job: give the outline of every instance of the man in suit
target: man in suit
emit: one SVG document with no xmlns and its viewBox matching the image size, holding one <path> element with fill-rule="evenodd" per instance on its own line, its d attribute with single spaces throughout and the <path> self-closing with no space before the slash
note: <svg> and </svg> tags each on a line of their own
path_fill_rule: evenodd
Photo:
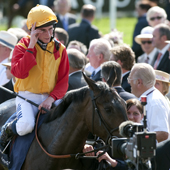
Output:
<svg viewBox="0 0 170 170">
<path fill-rule="evenodd" d="M 115 89 L 122 99 L 126 100 L 125 101 L 129 99 L 136 98 L 133 94 L 130 93 L 125 91 L 121 86 L 122 76 L 122 72 L 120 64 L 116 63 L 118 62 L 112 61 L 107 61 L 109 62 L 104 62 L 101 66 L 101 70 L 102 80 L 108 84 L 111 88 Z"/>
<path fill-rule="evenodd" d="M 98 39 L 96 39 L 92 40 L 89 47 L 89 51 L 87 55 L 87 59 L 88 58 L 91 65 L 94 69 L 93 73 L 92 71 L 91 79 L 93 79 L 95 81 L 102 81 L 101 74 L 101 64 L 104 63 L 104 62 L 109 60 L 110 56 L 110 51 L 111 47 L 110 43 L 106 40 L 102 38 Z"/>
<path fill-rule="evenodd" d="M 69 86 L 67 91 L 74 90 L 72 89 L 77 89 L 87 85 L 86 81 L 85 81 L 83 76 L 82 73 L 83 67 L 84 67 L 86 63 L 86 59 L 85 55 L 76 49 L 68 49 L 67 51 L 69 62 Z"/>
<path fill-rule="evenodd" d="M 77 23 L 70 26 L 69 27 L 68 31 L 69 37 L 69 41 L 76 40 L 81 42 L 87 46 L 87 48 L 89 48 L 89 44 L 91 40 L 95 39 L 100 38 L 99 32 L 97 28 L 91 25 L 92 21 L 94 20 L 95 14 L 95 7 L 89 4 L 85 5 L 84 4 L 81 10 L 81 16 L 82 18 L 81 23 Z"/>
<path fill-rule="evenodd" d="M 118 45 L 120 46 L 116 46 L 111 49 L 111 55 L 110 60 L 118 62 L 120 64 L 122 71 L 123 75 L 122 73 L 122 81 L 121 85 L 125 91 L 130 92 L 131 92 L 131 87 L 127 80 L 128 77 L 130 73 L 130 71 L 133 66 L 135 62 L 135 55 L 131 48 L 127 45 Z"/>
<path fill-rule="evenodd" d="M 69 0 L 55 0 L 54 3 L 54 10 L 57 14 L 58 24 L 57 22 L 57 27 L 59 27 L 65 29 L 67 32 L 69 25 L 76 23 L 76 16 L 73 14 L 69 13 L 71 6 L 71 1 Z"/>
<path fill-rule="evenodd" d="M 154 69 L 160 70 L 165 72 L 170 73 L 170 62 L 169 53 L 168 48 L 169 50 L 169 44 L 168 44 L 164 41 L 170 40 L 170 29 L 168 25 L 164 24 L 160 24 L 154 27 L 153 36 L 153 41 L 152 39 L 153 46 L 157 48 L 159 53 L 158 54 L 154 59 Z"/>
<path fill-rule="evenodd" d="M 154 58 L 157 53 L 158 55 L 158 53 L 157 49 L 153 47 L 152 42 L 153 34 L 152 36 L 153 30 L 153 28 L 149 26 L 148 26 L 144 28 L 143 28 L 141 32 L 141 34 L 140 34 L 135 37 L 135 41 L 140 45 L 141 45 L 143 52 L 144 50 L 144 54 L 142 54 L 142 55 L 138 57 L 137 62 L 140 63 L 147 63 L 151 65 L 152 67 L 154 63 Z"/>
<path fill-rule="evenodd" d="M 138 16 L 138 20 L 135 26 L 133 36 L 133 43 L 132 48 L 135 53 L 136 59 L 137 61 L 137 57 L 141 55 L 142 53 L 143 55 L 143 51 L 141 47 L 137 42 L 136 44 L 135 37 L 140 34 L 141 30 L 145 27 L 148 26 L 148 23 L 146 19 L 146 14 L 148 10 L 151 6 L 149 2 L 145 1 L 139 1 L 136 5 L 136 11 Z"/>
</svg>

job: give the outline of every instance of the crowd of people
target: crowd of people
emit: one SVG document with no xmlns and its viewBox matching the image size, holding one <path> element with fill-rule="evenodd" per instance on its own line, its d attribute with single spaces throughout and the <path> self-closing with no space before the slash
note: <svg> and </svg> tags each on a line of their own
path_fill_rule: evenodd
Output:
<svg viewBox="0 0 170 170">
<path fill-rule="evenodd" d="M 35 121 L 38 109 L 44 108 L 50 110 L 53 104 L 58 105 L 67 91 L 77 89 L 87 85 L 84 79 L 82 72 L 95 81 L 104 81 L 126 102 L 128 119 L 134 122 L 142 123 L 143 115 L 143 108 L 140 102 L 141 96 L 147 96 L 147 103 L 146 107 L 147 113 L 147 127 L 148 131 L 156 133 L 156 139 L 158 143 L 169 141 L 170 133 L 170 102 L 168 96 L 169 92 L 170 64 L 170 24 L 165 10 L 149 0 L 141 0 L 137 2 L 136 7 L 138 15 L 138 21 L 135 27 L 133 37 L 133 45 L 131 47 L 123 42 L 123 34 L 115 29 L 106 35 L 102 35 L 98 28 L 92 25 L 95 15 L 96 8 L 90 4 L 83 5 L 80 12 L 81 20 L 79 24 L 75 15 L 70 13 L 71 4 L 70 0 L 53 0 L 53 8 L 43 5 L 37 5 L 31 9 L 26 20 L 24 20 L 22 28 L 11 28 L 6 31 L 0 31 L 0 85 L 5 87 L 38 104 L 38 108 L 16 96 L 16 101 L 17 119 L 3 126 L 0 138 L 0 150 L 2 151 L 11 136 L 18 135 L 22 136 L 29 133 L 34 129 Z M 106 152 L 104 155 L 99 158 L 99 162 L 103 159 L 107 160 L 114 169 L 119 168 L 122 163 L 110 157 Z M 15 97 L 0 89 L 0 104 Z M 85 145 L 84 153 L 93 147 Z M 19 0 L 18 6 L 21 7 L 24 1 Z M 102 153 L 100 150 L 97 154 Z M 125 170 L 127 165 L 124 165 Z"/>
</svg>

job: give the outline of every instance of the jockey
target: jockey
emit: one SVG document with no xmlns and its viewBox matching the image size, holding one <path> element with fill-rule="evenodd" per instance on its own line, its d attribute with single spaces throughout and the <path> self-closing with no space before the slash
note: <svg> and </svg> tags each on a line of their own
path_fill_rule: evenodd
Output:
<svg viewBox="0 0 170 170">
<path fill-rule="evenodd" d="M 14 86 L 14 90 L 21 96 L 34 102 L 40 106 L 38 108 L 32 105 L 26 101 L 16 96 L 16 109 L 17 119 L 15 119 L 11 122 L 4 125 L 1 132 L 0 141 L 0 149 L 1 153 L 6 144 L 15 134 L 22 136 L 32 132 L 34 128 L 35 122 L 35 118 L 39 109 L 40 111 L 41 107 L 51 110 L 52 103 L 56 104 L 60 102 L 62 98 L 65 94 L 67 90 L 68 86 L 69 64 L 65 46 L 55 39 L 53 34 L 55 27 L 54 25 L 58 22 L 56 16 L 52 10 L 48 7 L 43 5 L 38 5 L 32 8 L 28 14 L 27 21 L 27 27 L 31 32 L 30 36 L 25 37 L 21 39 L 14 49 L 11 64 L 11 70 L 12 74 L 16 77 L 16 82 Z M 45 113 L 44 111 L 41 112 Z"/>
</svg>

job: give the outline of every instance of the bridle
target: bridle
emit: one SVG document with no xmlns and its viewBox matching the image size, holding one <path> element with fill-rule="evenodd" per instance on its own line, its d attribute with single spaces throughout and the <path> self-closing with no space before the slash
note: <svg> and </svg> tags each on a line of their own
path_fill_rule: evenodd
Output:
<svg viewBox="0 0 170 170">
<path fill-rule="evenodd" d="M 38 114 L 35 128 L 35 133 L 36 139 L 38 143 L 41 148 L 45 153 L 46 154 L 50 157 L 55 158 L 69 158 L 73 157 L 77 159 L 81 156 L 91 152 L 98 151 L 102 149 L 107 148 L 110 146 L 108 145 L 104 146 L 93 150 L 89 152 L 83 153 L 72 154 L 62 155 L 54 155 L 47 152 L 44 148 L 40 142 L 38 138 L 38 133 L 37 135 L 38 129 L 38 123 L 41 112 L 41 110 Z M 96 112 L 98 116 L 100 121 L 103 125 L 109 135 L 107 142 L 108 141 L 112 138 L 112 133 L 118 130 L 119 127 L 117 127 L 113 129 L 110 132 L 107 124 L 108 123 L 106 123 L 97 107 L 96 103 L 96 99 L 100 96 L 101 96 L 101 92 L 96 96 L 95 97 L 92 90 L 90 90 L 90 94 L 93 105 L 93 111 L 92 128 L 92 134 L 94 131 L 94 118 L 95 112 Z M 98 154 L 98 157 L 102 155 L 101 153 L 99 156 Z M 93 158 L 95 158 L 94 156 Z"/>
<path fill-rule="evenodd" d="M 96 103 L 96 99 L 101 96 L 101 92 L 102 93 L 101 91 L 97 96 L 94 96 L 92 89 L 90 92 L 90 95 L 92 99 L 93 106 L 94 110 L 93 108 L 92 126 L 92 132 L 94 135 L 94 119 L 95 113 L 97 114 L 99 118 L 100 124 L 101 126 L 101 122 L 102 123 L 105 129 L 109 135 L 107 139 L 107 144 L 108 142 L 112 137 L 113 135 L 111 134 L 119 129 L 119 127 L 117 127 L 111 130 L 109 130 L 109 128 L 107 124 L 102 115 L 97 107 Z"/>
</svg>

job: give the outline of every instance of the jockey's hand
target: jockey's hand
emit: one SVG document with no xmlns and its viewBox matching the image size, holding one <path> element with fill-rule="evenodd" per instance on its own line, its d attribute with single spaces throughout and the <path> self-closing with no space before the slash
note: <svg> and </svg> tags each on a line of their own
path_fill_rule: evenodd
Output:
<svg viewBox="0 0 170 170">
<path fill-rule="evenodd" d="M 93 150 L 93 146 L 91 145 L 85 144 L 83 149 L 83 153 L 88 152 Z M 93 152 L 85 154 L 87 156 L 95 156 L 95 154 L 96 153 Z"/>
<path fill-rule="evenodd" d="M 116 167 L 117 163 L 117 161 L 116 160 L 111 158 L 107 152 L 106 152 L 98 158 L 98 161 L 101 162 L 102 160 L 106 160 L 112 167 Z M 97 156 L 103 152 L 104 151 L 98 151 L 96 154 Z"/>
<path fill-rule="evenodd" d="M 34 48 L 35 44 L 36 44 L 41 33 L 42 33 L 44 32 L 39 29 L 35 29 L 36 25 L 36 21 L 32 26 L 32 27 L 30 35 L 30 42 L 28 48 Z"/>
<path fill-rule="evenodd" d="M 51 107 L 53 102 L 54 102 L 54 100 L 50 95 L 48 98 L 39 105 L 38 109 L 41 110 L 41 107 L 43 107 L 48 110 L 50 110 Z M 46 113 L 46 111 L 42 110 L 42 113 Z"/>
</svg>

